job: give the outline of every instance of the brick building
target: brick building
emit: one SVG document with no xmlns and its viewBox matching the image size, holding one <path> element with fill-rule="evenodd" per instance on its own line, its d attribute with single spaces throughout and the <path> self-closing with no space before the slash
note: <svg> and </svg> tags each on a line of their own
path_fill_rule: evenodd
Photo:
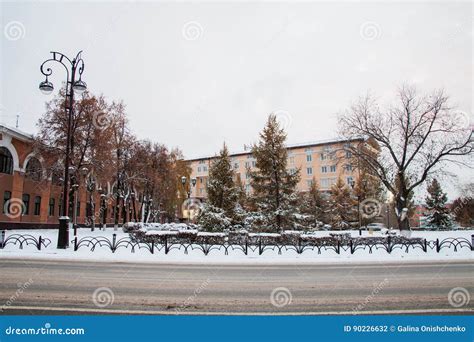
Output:
<svg viewBox="0 0 474 342">
<path fill-rule="evenodd" d="M 58 225 L 62 202 L 62 174 L 56 174 L 45 169 L 43 159 L 33 152 L 33 136 L 17 129 L 0 124 L 0 194 L 1 198 L 0 219 L 0 229 L 25 228 L 56 228 Z M 115 220 L 114 205 L 113 197 L 109 186 L 104 186 L 107 190 L 95 189 L 93 193 L 87 191 L 85 179 L 81 178 L 77 189 L 69 207 L 69 215 L 73 221 L 79 225 L 86 225 L 94 219 L 95 224 L 113 224 Z M 119 223 L 128 220 L 131 216 L 130 205 L 126 210 L 119 212 Z M 91 207 L 96 208 L 93 214 Z M 137 199 L 137 208 L 140 203 Z"/>
</svg>

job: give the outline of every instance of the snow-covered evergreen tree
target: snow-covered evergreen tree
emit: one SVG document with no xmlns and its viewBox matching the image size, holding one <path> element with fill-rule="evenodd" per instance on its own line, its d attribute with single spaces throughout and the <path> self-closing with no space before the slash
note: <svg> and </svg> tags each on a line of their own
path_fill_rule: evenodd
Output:
<svg viewBox="0 0 474 342">
<path fill-rule="evenodd" d="M 235 209 L 237 204 L 238 192 L 233 180 L 234 175 L 227 147 L 225 143 L 219 155 L 211 165 L 209 171 L 209 177 L 206 189 L 208 195 L 207 204 L 202 207 L 198 218 L 198 222 L 206 231 L 220 231 L 230 226 L 235 217 Z"/>
<path fill-rule="evenodd" d="M 287 151 L 285 146 L 286 134 L 280 127 L 275 115 L 271 114 L 269 117 L 265 127 L 260 134 L 260 142 L 252 147 L 252 154 L 256 159 L 256 170 L 249 170 L 253 192 L 253 202 L 259 213 L 263 215 L 266 228 L 270 231 L 278 232 L 285 229 L 293 229 L 295 224 L 295 219 L 298 212 L 296 186 L 299 180 L 299 171 L 292 173 L 287 170 Z"/>
<path fill-rule="evenodd" d="M 208 203 L 204 203 L 199 213 L 197 221 L 200 226 L 206 231 L 211 232 L 221 232 L 231 227 L 232 221 L 227 215 L 226 217 L 225 211 L 221 208 L 216 207 Z"/>
<path fill-rule="evenodd" d="M 207 200 L 210 205 L 223 209 L 227 216 L 232 216 L 237 200 L 237 195 L 238 195 L 236 187 L 234 183 L 234 173 L 228 151 L 227 146 L 224 144 L 222 149 L 219 155 L 211 165 L 209 169 L 209 177 L 206 190 L 209 198 Z"/>
<path fill-rule="evenodd" d="M 330 193 L 330 197 L 328 203 L 327 213 L 329 222 L 334 229 L 348 229 L 357 220 L 357 216 L 355 208 L 356 204 L 351 193 L 351 189 L 345 184 L 343 180 L 339 177 L 336 182 L 331 188 Z"/>
<path fill-rule="evenodd" d="M 317 181 L 313 178 L 309 191 L 301 194 L 301 201 L 300 208 L 301 212 L 304 216 L 303 220 L 304 224 L 308 228 L 317 228 L 323 225 L 324 218 L 325 204 L 326 202 L 319 188 Z"/>
<path fill-rule="evenodd" d="M 439 183 L 435 177 L 427 188 L 428 194 L 426 198 L 426 206 L 429 214 L 428 215 L 427 221 L 429 224 L 439 228 L 444 227 L 450 227 L 452 224 L 452 219 L 448 209 L 446 206 L 447 199 L 447 195 L 443 192 L 441 187 Z"/>
</svg>

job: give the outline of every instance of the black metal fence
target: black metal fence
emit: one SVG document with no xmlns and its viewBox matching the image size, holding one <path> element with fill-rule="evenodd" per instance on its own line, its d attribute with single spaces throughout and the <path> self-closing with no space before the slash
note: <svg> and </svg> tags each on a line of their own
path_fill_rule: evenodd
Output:
<svg viewBox="0 0 474 342">
<path fill-rule="evenodd" d="M 26 246 L 32 245 L 36 247 L 37 250 L 41 250 L 43 246 L 45 248 L 51 244 L 51 240 L 47 238 L 42 238 L 41 236 L 37 237 L 27 234 L 13 234 L 6 237 L 5 230 L 2 230 L 0 236 L 0 249 L 2 249 L 9 244 L 17 246 L 22 249 Z"/>
<path fill-rule="evenodd" d="M 153 254 L 163 251 L 165 255 L 174 250 L 182 251 L 187 255 L 189 251 L 200 250 L 205 256 L 214 251 L 223 251 L 226 256 L 231 251 L 239 251 L 245 255 L 256 254 L 261 255 L 271 250 L 280 254 L 291 251 L 302 254 L 308 251 L 316 251 L 318 255 L 324 252 L 331 252 L 337 254 L 347 253 L 354 254 L 360 251 L 366 251 L 370 254 L 378 250 L 383 250 L 390 253 L 398 249 L 406 253 L 418 249 L 426 253 L 430 251 L 440 252 L 445 249 L 451 249 L 455 252 L 465 248 L 474 251 L 474 235 L 471 236 L 471 241 L 464 237 L 429 240 L 422 238 L 409 238 L 398 236 L 376 237 L 352 237 L 348 234 L 339 234 L 327 237 L 305 236 L 294 234 L 275 234 L 274 236 L 231 233 L 223 235 L 203 235 L 187 232 L 180 232 L 176 234 L 152 235 L 147 235 L 141 232 L 134 232 L 127 237 L 117 238 L 117 234 L 113 233 L 112 238 L 101 236 L 89 236 L 80 238 L 76 237 L 71 241 L 74 251 L 81 249 L 87 249 L 91 251 L 98 249 L 108 249 L 113 253 L 120 249 L 128 249 L 132 253 L 144 249 Z M 39 250 L 50 245 L 51 239 L 29 235 L 13 234 L 5 238 L 5 231 L 1 231 L 0 250 L 9 244 L 18 246 L 21 250 L 24 246 L 33 245 Z"/>
</svg>

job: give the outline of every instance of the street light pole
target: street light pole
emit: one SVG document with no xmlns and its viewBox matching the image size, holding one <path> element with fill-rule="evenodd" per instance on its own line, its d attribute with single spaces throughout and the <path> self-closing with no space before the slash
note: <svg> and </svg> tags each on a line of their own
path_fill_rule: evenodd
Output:
<svg viewBox="0 0 474 342">
<path fill-rule="evenodd" d="M 41 64 L 40 69 L 41 73 L 46 77 L 45 81 L 41 82 L 38 88 L 46 95 L 51 94 L 54 89 L 53 84 L 47 79 L 52 73 L 52 69 L 45 65 L 51 62 L 56 62 L 61 64 L 65 68 L 67 75 L 65 107 L 65 111 L 67 115 L 67 127 L 66 148 L 64 162 L 63 199 L 62 208 L 59 219 L 59 227 L 57 248 L 62 249 L 68 248 L 69 244 L 69 232 L 68 228 L 69 222 L 68 212 L 69 206 L 69 172 L 70 160 L 71 138 L 72 133 L 71 131 L 74 100 L 74 91 L 81 93 L 87 89 L 86 83 L 80 79 L 84 69 L 84 62 L 81 56 L 81 51 L 72 60 L 62 53 L 53 51 L 52 58 L 48 59 Z M 79 74 L 79 80 L 76 81 L 76 74 Z"/>
</svg>

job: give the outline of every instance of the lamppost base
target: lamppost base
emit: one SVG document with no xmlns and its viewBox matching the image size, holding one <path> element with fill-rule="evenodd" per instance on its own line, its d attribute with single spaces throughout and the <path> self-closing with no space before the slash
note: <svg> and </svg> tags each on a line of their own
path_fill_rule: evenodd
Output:
<svg viewBox="0 0 474 342">
<path fill-rule="evenodd" d="M 57 248 L 60 249 L 65 249 L 69 247 L 69 217 L 67 216 L 61 216 L 59 219 L 59 224 L 58 239 Z"/>
</svg>

